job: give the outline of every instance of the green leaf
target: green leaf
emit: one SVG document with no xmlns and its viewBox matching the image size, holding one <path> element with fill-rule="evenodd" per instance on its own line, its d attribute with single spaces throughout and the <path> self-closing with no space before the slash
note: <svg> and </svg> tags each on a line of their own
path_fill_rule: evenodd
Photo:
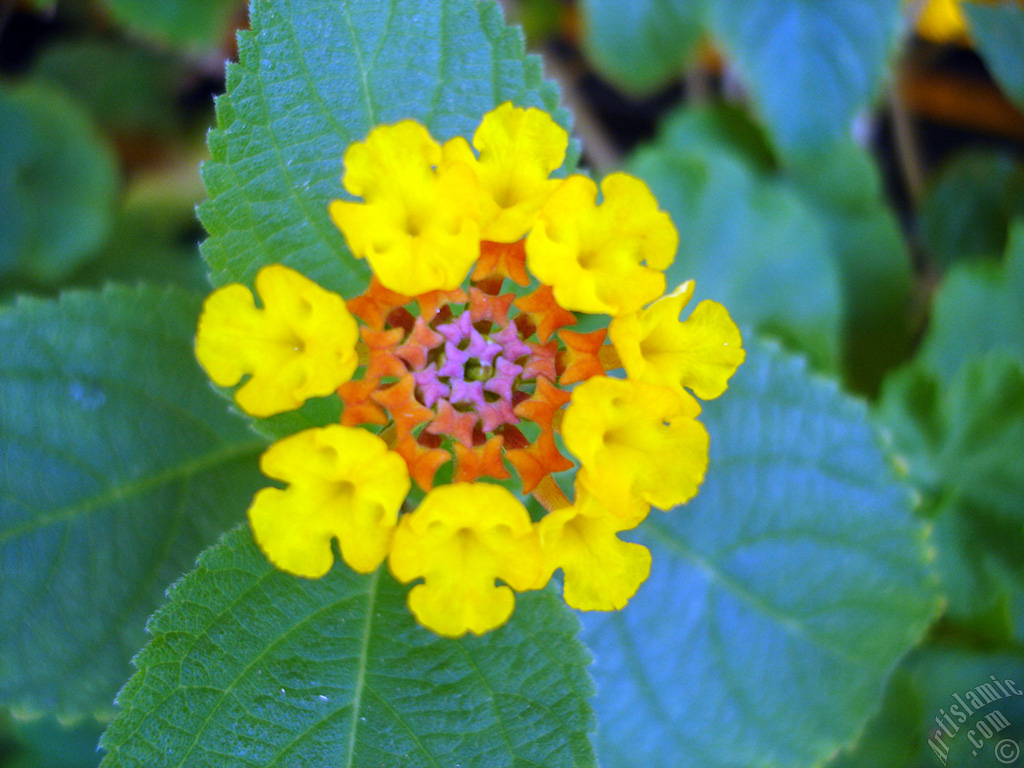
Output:
<svg viewBox="0 0 1024 768">
<path fill-rule="evenodd" d="M 943 620 L 946 625 L 968 633 L 978 641 L 993 644 L 1005 644 L 1013 641 L 1016 619 L 1010 612 L 1012 599 L 1024 586 L 1024 575 L 1020 568 L 1020 554 L 1024 547 L 1024 519 L 1013 521 L 1001 517 L 990 510 L 963 500 L 950 500 L 939 508 L 934 519 L 931 539 L 936 553 L 934 567 L 939 574 L 946 603 Z"/>
<path fill-rule="evenodd" d="M 887 380 L 880 406 L 880 418 L 893 429 L 895 446 L 908 463 L 911 478 L 918 487 L 938 498 L 952 496 L 970 501 L 1024 523 L 1024 400 L 1024 361 L 997 352 L 967 362 L 949 385 L 945 386 L 920 366 L 910 366 Z"/>
<path fill-rule="evenodd" d="M 340 562 L 324 579 L 308 581 L 277 571 L 256 548 L 247 527 L 232 532 L 200 558 L 199 567 L 171 590 L 169 603 L 150 620 L 151 642 L 134 661 L 138 669 L 117 699 L 123 710 L 104 735 L 104 768 L 215 765 L 222 768 L 281 765 L 414 766 L 596 766 L 589 740 L 593 716 L 587 701 L 593 687 L 585 668 L 590 657 L 577 638 L 578 623 L 553 590 L 521 595 L 510 623 L 480 638 L 443 639 L 416 625 L 405 605 L 405 591 L 383 569 L 370 576 L 357 575 Z"/>
<path fill-rule="evenodd" d="M 911 262 L 897 222 L 886 201 L 878 169 L 866 151 L 851 141 L 838 143 L 821 155 L 807 156 L 790 166 L 788 176 L 821 218 L 839 268 L 844 311 L 843 324 L 843 367 L 845 380 L 853 389 L 875 395 L 885 372 L 908 356 L 911 346 L 910 308 L 912 279 Z"/>
<path fill-rule="evenodd" d="M 0 87 L 0 275 L 16 272 L 38 282 L 55 283 L 67 275 L 101 243 L 110 227 L 118 185 L 116 165 L 113 156 L 82 109 L 60 92 L 37 86 L 24 86 L 14 89 Z"/>
<path fill-rule="evenodd" d="M 0 312 L 0 335 L 6 344 L 0 370 L 0 465 L 3 469 L 0 505 L 0 702 L 23 712 L 49 712 L 64 718 L 87 714 L 110 714 L 114 695 L 128 674 L 128 661 L 144 640 L 144 620 L 156 608 L 166 586 L 193 562 L 199 551 L 239 518 L 260 482 L 255 458 L 264 446 L 212 391 L 191 354 L 199 298 L 177 290 L 109 288 L 101 293 L 74 292 L 54 301 L 24 300 Z"/>
<path fill-rule="evenodd" d="M 935 517 L 936 564 L 948 602 L 946 618 L 987 636 L 1000 638 L 1006 635 L 1007 573 L 1019 572 L 1019 554 L 1024 545 L 1024 465 L 1020 459 L 1024 450 L 1024 310 L 1019 299 L 1024 293 L 1024 226 L 1019 222 L 1012 228 L 1004 264 L 986 262 L 960 263 L 950 269 L 934 297 L 931 323 L 915 362 L 886 380 L 878 413 L 914 483 L 922 490 L 926 502 L 925 511 Z"/>
<path fill-rule="evenodd" d="M 33 78 L 63 89 L 89 110 L 96 122 L 115 133 L 153 135 L 166 138 L 183 131 L 183 116 L 178 104 L 188 78 L 193 75 L 183 61 L 170 55 L 106 40 L 87 39 L 68 42 L 59 42 L 44 48 L 34 63 L 32 71 Z"/>
<path fill-rule="evenodd" d="M 702 416 L 711 436 L 710 466 L 697 499 L 665 515 L 654 512 L 640 529 L 638 539 L 653 551 L 652 574 L 624 611 L 584 618 L 585 639 L 595 655 L 594 675 L 598 688 L 599 753 L 606 768 L 640 765 L 707 768 L 755 765 L 815 766 L 856 737 L 876 706 L 887 676 L 895 661 L 919 640 L 937 606 L 920 524 L 912 517 L 909 489 L 897 482 L 875 438 L 863 405 L 838 391 L 836 384 L 808 374 L 802 361 L 747 338 L 748 357 L 721 398 L 706 404 Z"/>
<path fill-rule="evenodd" d="M 743 108 L 730 104 L 717 104 L 709 107 L 685 107 L 677 109 L 667 117 L 659 128 L 658 145 L 691 154 L 719 154 L 725 152 L 741 160 L 753 169 L 765 173 L 771 173 L 777 168 L 777 162 L 768 138 L 762 129 Z"/>
<path fill-rule="evenodd" d="M 997 637 L 1009 633 L 1005 610 L 1006 591 L 1005 575 L 1019 570 L 1020 553 L 1024 548 L 1024 362 L 1002 354 L 991 353 L 967 362 L 951 383 L 945 384 L 918 362 L 887 378 L 879 405 L 878 419 L 890 431 L 894 447 L 914 483 L 924 495 L 926 513 L 935 516 L 936 564 L 948 602 L 947 618 Z"/>
<path fill-rule="evenodd" d="M 941 170 L 923 202 L 920 213 L 920 234 L 923 245 L 931 257 L 941 265 L 948 266 L 957 262 L 984 258 L 997 259 L 1003 254 L 1007 241 L 1009 223 L 1015 215 L 1024 215 L 1024 171 L 1014 157 L 1002 152 L 974 150 L 959 154 Z"/>
<path fill-rule="evenodd" d="M 966 360 L 986 351 L 1001 351 L 1024 360 L 1024 284 L 1024 218 L 1012 226 L 1004 264 L 976 263 L 959 265 L 950 271 L 934 297 L 930 326 L 921 347 L 920 358 L 927 367 L 938 375 L 940 382 L 948 383 L 957 375 Z"/>
<path fill-rule="evenodd" d="M 828 763 L 828 768 L 923 768 L 940 765 L 961 767 L 988 768 L 1019 764 L 1019 749 L 1024 736 L 1024 696 L 1017 695 L 1024 672 L 1024 657 L 1019 653 L 955 649 L 937 645 L 923 648 L 910 655 L 893 675 L 882 708 L 872 720 L 856 748 Z M 1015 688 L 1006 687 L 1008 680 Z"/>
<path fill-rule="evenodd" d="M 115 218 L 113 229 L 107 241 L 87 264 L 72 277 L 76 286 L 100 286 L 110 281 L 126 283 L 144 282 L 153 285 L 176 285 L 202 292 L 210 290 L 207 272 L 199 254 L 199 242 L 202 236 L 202 230 L 195 216 L 196 199 L 191 189 L 178 189 L 171 185 L 138 193 L 129 199 Z M 198 184 L 198 163 L 194 166 L 196 183 Z"/>
<path fill-rule="evenodd" d="M 10 729 L 10 740 L 6 745 L 0 737 L 0 763 L 6 768 L 96 768 L 100 761 L 98 746 L 103 727 L 95 721 L 86 719 L 73 724 L 61 725 L 49 717 L 25 722 L 14 722 Z M 5 748 L 11 752 L 10 757 L 5 756 Z"/>
<path fill-rule="evenodd" d="M 723 303 L 737 322 L 771 332 L 795 347 L 809 353 L 817 367 L 833 368 L 838 362 L 841 303 L 837 271 L 825 231 L 817 215 L 791 189 L 752 170 L 730 146 L 723 147 L 713 130 L 703 131 L 704 118 L 685 111 L 673 119 L 657 142 L 635 154 L 629 168 L 649 184 L 663 208 L 668 211 L 681 235 L 678 255 L 666 274 L 670 287 L 691 278 L 696 279 L 696 295 Z M 706 138 L 697 141 L 694 136 L 703 132 Z"/>
<path fill-rule="evenodd" d="M 1021 53 L 1024 49 L 1024 8 L 1013 0 L 984 4 L 972 2 L 963 3 L 962 8 L 966 12 L 977 49 L 1005 94 L 1020 107 L 1024 107 L 1024 57 Z"/>
<path fill-rule="evenodd" d="M 1011 594 L 1009 604 L 1009 611 L 1014 642 L 1024 646 L 1024 587 L 1016 590 Z"/>
<path fill-rule="evenodd" d="M 890 0 L 712 0 L 710 7 L 710 28 L 745 77 L 763 118 L 782 153 L 788 155 L 823 149 L 848 132 L 856 112 L 869 104 L 887 70 L 888 57 L 895 45 L 900 19 L 900 5 Z"/>
<path fill-rule="evenodd" d="M 927 722 L 928 715 L 919 693 L 904 670 L 909 659 L 913 658 L 913 651 L 889 679 L 885 695 L 880 708 L 867 725 L 855 744 L 827 763 L 828 768 L 916 768 L 925 768 L 933 763 L 917 760 L 925 755 L 921 751 L 925 741 L 918 731 L 922 722 Z"/>
<path fill-rule="evenodd" d="M 641 0 L 625 3 L 614 0 L 584 0 L 581 7 L 584 21 L 584 45 L 594 65 L 615 83 L 634 94 L 647 94 L 665 85 L 680 75 L 700 40 L 702 21 L 702 2 L 679 0 Z"/>
<path fill-rule="evenodd" d="M 228 66 L 227 93 L 218 100 L 218 127 L 209 137 L 213 161 L 204 165 L 204 178 L 212 199 L 200 208 L 201 219 L 212 236 L 202 247 L 216 285 L 231 281 L 250 281 L 260 266 L 282 261 L 331 289 L 350 296 L 366 287 L 370 271 L 348 253 L 343 237 L 327 216 L 328 203 L 344 195 L 340 182 L 343 152 L 352 141 L 362 140 L 373 126 L 409 118 L 419 119 L 439 141 L 458 135 L 472 135 L 483 114 L 508 99 L 520 105 L 544 107 L 567 126 L 568 114 L 558 109 L 555 86 L 542 81 L 539 59 L 525 55 L 521 33 L 505 26 L 497 6 L 490 0 L 391 0 L 383 3 L 346 0 L 254 0 L 250 32 L 239 33 L 239 62 Z"/>
<path fill-rule="evenodd" d="M 231 31 L 230 23 L 240 8 L 239 0 L 105 0 L 105 4 L 118 22 L 130 30 L 156 42 L 200 50 L 215 49 L 228 38 Z"/>
</svg>

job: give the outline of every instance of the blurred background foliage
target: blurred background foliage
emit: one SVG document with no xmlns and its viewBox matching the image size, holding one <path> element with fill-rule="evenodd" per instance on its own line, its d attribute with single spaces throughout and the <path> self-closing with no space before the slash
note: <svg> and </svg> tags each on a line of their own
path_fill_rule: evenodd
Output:
<svg viewBox="0 0 1024 768">
<path fill-rule="evenodd" d="M 947 604 L 924 644 L 894 672 L 885 702 L 856 748 L 832 764 L 912 767 L 936 764 L 926 744 L 934 715 L 952 693 L 995 674 L 1024 679 L 1024 163 L 1024 8 L 1015 2 L 971 3 L 819 0 L 816 4 L 759 0 L 505 0 L 506 16 L 521 25 L 574 116 L 584 165 L 601 172 L 623 167 L 647 180 L 680 229 L 681 245 L 669 282 L 696 277 L 699 297 L 722 300 L 742 325 L 765 331 L 870 402 L 875 425 L 918 493 L 920 516 L 931 523 L 934 563 Z M 234 57 L 234 30 L 247 24 L 245 4 L 236 0 L 6 0 L 0 13 L 0 309 L 17 294 L 52 296 L 67 288 L 141 282 L 208 291 L 195 207 L 205 196 L 198 172 L 213 117 L 213 96 L 224 90 L 224 59 Z M 101 723 L 0 718 L 0 765 L 20 768 L 95 767 Z"/>
</svg>

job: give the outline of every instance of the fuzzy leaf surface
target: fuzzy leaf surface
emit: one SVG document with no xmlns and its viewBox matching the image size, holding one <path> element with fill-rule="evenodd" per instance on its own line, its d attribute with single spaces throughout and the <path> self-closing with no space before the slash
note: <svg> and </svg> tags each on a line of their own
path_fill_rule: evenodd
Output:
<svg viewBox="0 0 1024 768">
<path fill-rule="evenodd" d="M 124 710 L 112 723 L 101 744 L 109 751 L 102 768 L 201 766 L 224 768 L 282 765 L 401 766 L 475 765 L 568 767 L 596 765 L 588 737 L 594 719 L 588 700 L 593 687 L 586 669 L 590 656 L 577 638 L 578 622 L 552 590 L 519 595 L 515 614 L 507 625 L 480 638 L 444 639 L 416 625 L 405 604 L 405 591 L 382 569 L 366 577 L 338 564 L 323 580 L 304 580 L 276 570 L 256 547 L 247 527 L 233 531 L 201 557 L 198 568 L 174 587 L 167 605 L 150 620 L 151 642 L 135 660 L 138 669 L 117 700 Z"/>
<path fill-rule="evenodd" d="M 282 262 L 348 298 L 364 289 L 370 276 L 366 264 L 351 257 L 343 237 L 327 215 L 329 201 L 346 197 L 341 185 L 343 152 L 350 143 L 364 139 L 372 127 L 413 117 L 423 123 L 440 142 L 456 135 L 471 136 L 483 114 L 509 99 L 519 106 L 542 106 L 567 126 L 568 114 L 558 111 L 555 87 L 542 80 L 539 59 L 525 54 L 521 32 L 506 26 L 495 2 L 470 0 L 255 0 L 251 9 L 251 30 L 239 34 L 239 61 L 228 66 L 226 94 L 217 100 L 218 126 L 208 137 L 213 160 L 204 166 L 204 178 L 211 198 L 199 211 L 210 236 L 202 249 L 215 283 L 250 282 L 261 265 Z"/>
<path fill-rule="evenodd" d="M 110 288 L 102 292 L 73 292 L 51 301 L 23 300 L 0 312 L 0 337 L 5 340 L 0 372 L 0 610 L 0 702 L 23 712 L 49 712 L 63 718 L 110 714 L 114 696 L 130 672 L 129 661 L 145 640 L 144 625 L 170 583 L 193 564 L 198 553 L 241 517 L 259 481 L 255 460 L 264 445 L 211 389 L 191 353 L 199 298 L 180 290 Z"/>
<path fill-rule="evenodd" d="M 927 568 L 922 526 L 912 516 L 909 489 L 896 480 L 874 436 L 863 405 L 841 393 L 833 383 L 808 374 L 802 361 L 747 338 L 748 357 L 722 397 L 706 404 L 702 416 L 711 436 L 710 465 L 705 483 L 694 502 L 665 514 L 653 511 L 637 536 L 653 552 L 652 574 L 624 611 L 584 617 L 585 638 L 594 653 L 600 752 L 604 766 L 691 766 L 709 768 L 743 765 L 815 766 L 856 737 L 875 709 L 893 664 L 919 640 L 937 607 L 934 580 Z"/>
</svg>

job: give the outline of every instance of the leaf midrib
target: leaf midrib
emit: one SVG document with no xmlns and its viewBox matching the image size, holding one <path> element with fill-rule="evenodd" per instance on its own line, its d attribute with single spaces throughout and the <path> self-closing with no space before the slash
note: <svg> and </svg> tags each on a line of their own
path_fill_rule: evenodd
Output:
<svg viewBox="0 0 1024 768">
<path fill-rule="evenodd" d="M 648 519 L 644 527 L 645 531 L 657 538 L 660 543 L 682 556 L 705 575 L 709 582 L 719 585 L 741 602 L 764 615 L 785 633 L 798 640 L 807 643 L 856 666 L 871 666 L 870 660 L 835 645 L 809 632 L 807 628 L 791 617 L 781 614 L 769 604 L 720 569 L 716 563 L 710 561 L 688 547 L 660 522 Z"/>
<path fill-rule="evenodd" d="M 369 656 L 368 651 L 379 582 L 380 570 L 379 567 L 372 575 L 367 597 L 367 608 L 363 628 L 362 640 L 358 665 L 356 671 L 355 687 L 352 703 L 352 712 L 349 743 L 347 749 L 346 768 L 351 768 L 355 757 L 357 731 Z"/>
<path fill-rule="evenodd" d="M 110 488 L 103 492 L 79 502 L 37 516 L 21 524 L 0 531 L 0 547 L 18 537 L 33 533 L 46 527 L 59 524 L 90 513 L 105 506 L 136 496 L 173 481 L 190 478 L 223 463 L 261 452 L 266 448 L 265 441 L 253 439 L 243 443 L 233 444 L 221 449 L 145 477 Z"/>
</svg>

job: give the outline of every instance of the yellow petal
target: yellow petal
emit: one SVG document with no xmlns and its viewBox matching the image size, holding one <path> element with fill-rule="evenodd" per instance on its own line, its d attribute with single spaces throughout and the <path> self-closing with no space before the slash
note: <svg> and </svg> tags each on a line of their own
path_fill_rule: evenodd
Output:
<svg viewBox="0 0 1024 768">
<path fill-rule="evenodd" d="M 541 208 L 561 181 L 549 179 L 551 173 L 563 164 L 568 143 L 568 134 L 544 111 L 534 108 L 518 108 L 507 102 L 485 115 L 473 138 L 473 146 L 479 151 L 479 160 L 472 163 L 480 182 L 481 200 L 481 238 L 489 241 L 511 243 L 523 237 L 533 225 Z M 446 156 L 470 161 L 472 155 L 467 156 L 468 147 L 457 144 L 450 150 L 446 144 Z"/>
<path fill-rule="evenodd" d="M 641 180 L 622 173 L 607 176 L 601 186 L 603 201 L 598 206 L 596 185 L 584 176 L 570 176 L 551 196 L 526 241 L 528 267 L 540 281 L 553 287 L 555 298 L 565 309 L 593 313 L 604 313 L 616 316 L 636 311 L 663 293 L 665 288 L 664 270 L 672 263 L 678 244 L 677 232 L 667 214 L 659 210 L 654 196 Z"/>
<path fill-rule="evenodd" d="M 333 201 L 329 207 L 330 216 L 345 236 L 354 257 L 367 259 L 379 281 L 390 290 L 411 296 L 435 290 L 453 290 L 462 283 L 479 254 L 479 197 L 477 176 L 467 163 L 455 161 L 442 164 L 442 149 L 422 125 L 409 119 L 393 125 L 372 129 L 365 142 L 356 142 L 345 152 L 344 186 L 351 194 L 364 197 L 364 202 Z"/>
<path fill-rule="evenodd" d="M 709 441 L 706 430 L 696 419 L 700 409 L 695 400 L 687 395 L 681 396 L 670 389 L 640 382 L 597 376 L 582 383 L 574 390 L 563 419 L 562 432 L 567 448 L 581 461 L 580 479 L 601 503 L 618 516 L 632 517 L 638 500 L 665 510 L 684 503 L 695 495 L 706 471 Z"/>
<path fill-rule="evenodd" d="M 411 484 L 404 459 L 390 450 L 382 439 L 362 429 L 334 425 L 301 431 L 274 443 L 261 457 L 261 468 L 267 476 L 289 484 L 284 490 L 269 487 L 257 493 L 248 513 L 254 537 L 270 561 L 284 571 L 309 578 L 319 578 L 328 572 L 333 562 L 331 540 L 337 539 L 343 559 L 356 571 L 367 573 L 376 569 L 388 554 L 400 507 L 407 496 Z"/>
<path fill-rule="evenodd" d="M 441 160 L 441 147 L 423 125 L 413 120 L 405 120 L 392 125 L 378 126 L 371 130 L 365 141 L 351 143 L 344 155 L 345 172 L 343 178 L 345 189 L 353 195 L 371 200 L 381 197 L 397 196 L 414 208 L 419 204 L 433 174 L 432 170 Z"/>
<path fill-rule="evenodd" d="M 613 319 L 609 328 L 609 336 L 630 379 L 668 387 L 684 396 L 684 386 L 703 399 L 714 399 L 726 390 L 728 381 L 745 358 L 739 331 L 722 304 L 711 301 L 702 301 L 686 321 L 681 322 L 678 317 L 693 293 L 693 282 L 689 280 L 672 293 L 655 302 L 649 308 Z"/>
<path fill-rule="evenodd" d="M 416 511 L 402 518 L 394 539 L 389 560 L 391 571 L 402 583 L 423 577 L 424 581 L 409 593 L 409 606 L 419 622 L 439 634 L 454 638 L 470 632 L 480 635 L 506 622 L 515 606 L 511 588 L 495 584 L 499 579 L 520 592 L 534 587 L 542 567 L 539 538 L 524 506 L 504 487 L 482 483 L 458 483 L 433 488 Z"/>
<path fill-rule="evenodd" d="M 557 569 L 562 569 L 564 576 L 563 594 L 568 605 L 581 610 L 617 610 L 623 608 L 650 573 L 651 553 L 641 545 L 621 541 L 615 534 L 635 527 L 641 519 L 624 520 L 608 511 L 584 489 L 578 486 L 575 506 L 550 512 L 538 524 L 545 564 L 543 583 Z"/>
<path fill-rule="evenodd" d="M 252 415 L 263 417 L 298 408 L 309 398 L 328 395 L 351 378 L 357 366 L 356 344 L 358 337 L 357 325 L 340 296 L 324 289 L 295 271 L 282 265 L 271 265 L 259 270 L 255 283 L 264 308 L 258 309 L 248 288 L 240 284 L 231 284 L 215 291 L 206 300 L 199 321 L 196 344 L 196 357 L 214 382 L 222 386 L 233 386 L 248 374 L 249 380 L 235 392 L 235 399 L 244 410 Z"/>
</svg>

